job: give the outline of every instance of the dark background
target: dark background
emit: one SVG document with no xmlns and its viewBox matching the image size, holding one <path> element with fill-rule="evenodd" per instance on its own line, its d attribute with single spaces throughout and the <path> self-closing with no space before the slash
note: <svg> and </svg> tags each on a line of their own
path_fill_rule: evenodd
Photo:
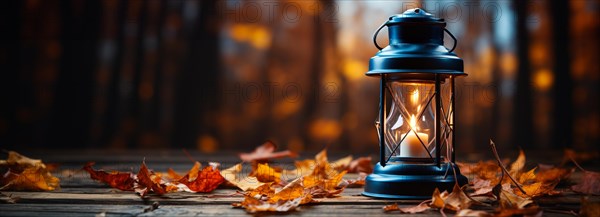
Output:
<svg viewBox="0 0 600 217">
<path fill-rule="evenodd" d="M 465 70 L 470 76 L 459 81 L 457 144 L 460 152 L 476 152 L 486 150 L 489 139 L 494 139 L 502 149 L 561 149 L 568 147 L 580 150 L 600 150 L 600 65 L 600 0 L 512 1 L 467 1 L 450 3 L 442 1 L 253 1 L 103 0 L 24 0 L 2 2 L 0 56 L 1 84 L 0 149 L 158 149 L 177 148 L 196 149 L 208 153 L 221 150 L 248 150 L 268 139 L 291 150 L 318 150 L 326 146 L 333 150 L 356 153 L 377 153 L 377 138 L 373 124 L 377 113 L 378 80 L 364 76 L 368 66 L 368 59 L 377 52 L 370 39 L 372 33 L 388 16 L 418 6 L 448 21 L 448 29 L 457 36 L 459 43 L 455 52 L 465 60 Z M 385 44 L 385 29 L 379 38 L 379 44 Z"/>
</svg>

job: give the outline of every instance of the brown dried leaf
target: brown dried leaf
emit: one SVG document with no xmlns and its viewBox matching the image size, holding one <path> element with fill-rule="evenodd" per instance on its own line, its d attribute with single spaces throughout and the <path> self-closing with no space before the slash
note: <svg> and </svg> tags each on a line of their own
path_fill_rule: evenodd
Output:
<svg viewBox="0 0 600 217">
<path fill-rule="evenodd" d="M 287 150 L 278 152 L 274 152 L 277 146 L 271 141 L 267 141 L 250 153 L 240 153 L 239 156 L 242 161 L 246 162 L 250 162 L 254 161 L 258 162 L 267 161 L 273 159 L 288 157 L 294 158 L 297 157 L 297 154 L 291 151 Z"/>
<path fill-rule="evenodd" d="M 501 168 L 498 166 L 496 161 L 481 161 L 477 163 L 465 163 L 459 162 L 455 163 L 459 166 L 460 171 L 465 175 L 474 175 L 481 179 L 488 180 L 495 180 L 501 173 Z"/>
<path fill-rule="evenodd" d="M 408 213 L 412 214 L 425 212 L 431 208 L 428 204 L 429 201 L 425 201 L 415 206 L 405 207 L 400 207 L 396 204 L 395 203 L 391 205 L 387 205 L 383 207 L 384 211 L 388 212 L 393 211 L 399 211 L 403 213 Z"/>
<path fill-rule="evenodd" d="M 125 191 L 132 191 L 134 187 L 135 180 L 133 174 L 128 172 L 122 172 L 114 171 L 110 173 L 106 172 L 102 170 L 95 170 L 91 167 L 96 163 L 92 162 L 88 162 L 83 168 L 85 170 L 89 173 L 91 178 L 105 183 L 114 188 Z"/>
<path fill-rule="evenodd" d="M 581 182 L 571 187 L 572 190 L 578 193 L 592 195 L 600 195 L 600 173 L 596 172 L 588 171 L 583 171 L 583 176 Z"/>
<path fill-rule="evenodd" d="M 137 175 L 137 183 L 138 185 L 134 188 L 136 192 L 140 194 L 141 198 L 148 194 L 147 193 L 151 191 L 157 194 L 161 195 L 167 193 L 164 187 L 160 184 L 161 178 L 149 170 L 143 161 Z"/>
<path fill-rule="evenodd" d="M 500 207 L 503 209 L 522 209 L 526 206 L 533 203 L 531 199 L 526 197 L 522 197 L 513 193 L 512 191 L 508 191 L 503 189 L 502 191 L 501 189 L 499 196 L 500 196 L 499 201 Z"/>
<path fill-rule="evenodd" d="M 368 157 L 361 157 L 356 159 L 351 162 L 348 168 L 348 172 L 351 173 L 365 173 L 369 174 L 373 172 L 373 165 L 371 162 L 372 160 L 370 156 Z"/>
</svg>

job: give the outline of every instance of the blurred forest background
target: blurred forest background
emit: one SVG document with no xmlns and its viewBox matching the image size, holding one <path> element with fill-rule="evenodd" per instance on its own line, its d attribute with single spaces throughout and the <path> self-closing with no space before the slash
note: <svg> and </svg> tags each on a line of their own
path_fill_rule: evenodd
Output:
<svg viewBox="0 0 600 217">
<path fill-rule="evenodd" d="M 457 117 L 457 153 L 484 151 L 491 137 L 503 148 L 556 149 L 570 147 L 580 150 L 600 150 L 600 0 L 564 0 L 542 1 L 520 0 L 474 1 L 258 0 L 23 0 L 3 2 L 0 8 L 2 30 L 0 53 L 1 84 L 0 149 L 73 148 L 150 149 L 184 148 L 210 152 L 224 150 L 248 150 L 268 139 L 285 148 L 300 151 L 324 148 L 352 153 L 377 153 L 377 138 L 374 125 L 378 103 L 378 79 L 365 77 L 369 58 L 377 52 L 370 39 L 376 28 L 390 16 L 417 6 L 448 21 L 447 27 L 458 39 L 457 54 L 464 59 L 468 77 L 458 80 Z M 385 29 L 378 39 L 380 44 L 386 44 L 387 34 Z M 446 36 L 446 47 L 452 41 Z"/>
</svg>

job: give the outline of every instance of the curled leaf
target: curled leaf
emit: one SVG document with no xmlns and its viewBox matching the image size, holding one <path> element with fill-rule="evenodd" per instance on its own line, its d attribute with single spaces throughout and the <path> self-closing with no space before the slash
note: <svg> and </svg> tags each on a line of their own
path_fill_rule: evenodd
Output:
<svg viewBox="0 0 600 217">
<path fill-rule="evenodd" d="M 52 191 L 59 187 L 59 179 L 51 174 L 50 170 L 51 168 L 46 166 L 41 160 L 29 158 L 13 151 L 9 151 L 8 156 L 6 160 L 0 160 L 0 169 L 5 172 L 0 178 L 0 190 L 39 191 Z"/>
<path fill-rule="evenodd" d="M 255 189 L 265 184 L 265 182 L 263 182 L 259 181 L 256 177 L 252 176 L 245 176 L 241 173 L 242 171 L 243 166 L 241 163 L 233 166 L 227 169 L 221 171 L 221 176 L 231 184 L 235 186 L 244 191 L 254 190 Z"/>
<path fill-rule="evenodd" d="M 135 180 L 132 173 L 114 171 L 110 173 L 106 172 L 102 170 L 95 170 L 91 167 L 96 163 L 92 162 L 88 162 L 83 168 L 85 170 L 89 173 L 91 178 L 102 182 L 107 184 L 112 187 L 121 190 L 128 191 L 132 191 L 134 187 Z"/>
</svg>

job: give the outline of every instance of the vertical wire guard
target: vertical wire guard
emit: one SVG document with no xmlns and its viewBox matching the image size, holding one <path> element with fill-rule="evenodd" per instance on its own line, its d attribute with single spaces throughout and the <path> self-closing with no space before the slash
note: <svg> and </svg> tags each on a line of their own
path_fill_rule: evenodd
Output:
<svg viewBox="0 0 600 217">
<path fill-rule="evenodd" d="M 440 121 L 441 111 L 441 107 L 440 86 L 440 79 L 439 74 L 435 73 L 435 107 L 436 107 L 435 114 L 435 131 L 436 159 L 436 163 L 439 168 L 441 164 L 441 133 L 440 129 L 441 125 Z"/>
<path fill-rule="evenodd" d="M 386 88 L 385 79 L 385 75 L 381 75 L 380 86 L 380 94 L 379 117 L 380 127 L 379 132 L 380 160 L 380 164 L 383 168 L 386 164 L 385 149 L 385 123 L 386 103 L 385 92 Z"/>
<path fill-rule="evenodd" d="M 451 108 L 451 128 L 452 143 L 451 148 L 452 148 L 451 153 L 451 162 L 455 164 L 455 155 L 456 145 L 455 141 L 456 135 L 455 136 L 456 124 L 456 120 L 455 116 L 456 112 L 455 107 L 455 100 L 456 102 L 455 95 L 455 83 L 454 76 L 450 76 L 451 94 L 451 102 L 450 100 Z"/>
</svg>

